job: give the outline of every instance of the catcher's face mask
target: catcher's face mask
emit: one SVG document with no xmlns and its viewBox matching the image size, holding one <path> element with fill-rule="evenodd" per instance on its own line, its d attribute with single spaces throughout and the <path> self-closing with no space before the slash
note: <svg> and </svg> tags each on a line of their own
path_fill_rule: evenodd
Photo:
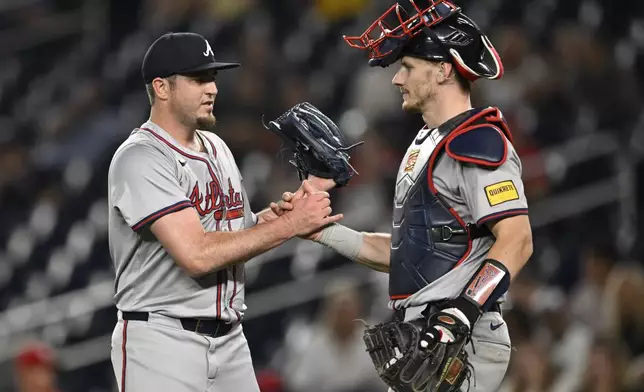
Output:
<svg viewBox="0 0 644 392">
<path fill-rule="evenodd" d="M 503 67 L 500 57 L 489 40 L 472 20 L 462 13 L 460 8 L 446 0 L 409 0 L 412 7 L 409 13 L 397 2 L 382 15 L 360 36 L 342 36 L 351 47 L 369 51 L 369 65 L 387 67 L 405 55 L 413 56 L 431 61 L 447 61 L 453 63 L 463 77 L 471 81 L 481 78 L 498 79 L 503 76 Z M 427 5 L 418 6 L 421 1 Z"/>
</svg>

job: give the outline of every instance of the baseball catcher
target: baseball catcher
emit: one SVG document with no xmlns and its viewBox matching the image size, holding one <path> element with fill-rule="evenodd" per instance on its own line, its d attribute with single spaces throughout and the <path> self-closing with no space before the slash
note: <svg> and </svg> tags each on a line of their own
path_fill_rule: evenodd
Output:
<svg viewBox="0 0 644 392">
<path fill-rule="evenodd" d="M 359 232 L 339 224 L 333 224 L 305 237 L 330 247 L 349 259 L 389 274 L 389 305 L 395 312 L 395 320 L 366 328 L 364 338 L 366 349 L 383 381 L 395 392 L 451 392 L 460 391 L 497 392 L 509 363 L 511 348 L 509 334 L 500 308 L 513 278 L 520 272 L 532 253 L 532 237 L 521 174 L 521 161 L 512 144 L 512 134 L 500 110 L 494 106 L 471 107 L 470 84 L 480 78 L 494 80 L 503 77 L 503 64 L 491 42 L 475 23 L 456 5 L 444 0 L 409 0 L 407 7 L 397 3 L 371 24 L 362 35 L 344 38 L 348 45 L 367 52 L 370 67 L 386 67 L 398 63 L 399 68 L 391 83 L 401 92 L 403 110 L 421 115 L 426 125 L 413 136 L 399 168 L 394 196 L 391 233 Z M 289 210 L 301 194 L 287 193 L 272 209 L 278 215 Z"/>
</svg>

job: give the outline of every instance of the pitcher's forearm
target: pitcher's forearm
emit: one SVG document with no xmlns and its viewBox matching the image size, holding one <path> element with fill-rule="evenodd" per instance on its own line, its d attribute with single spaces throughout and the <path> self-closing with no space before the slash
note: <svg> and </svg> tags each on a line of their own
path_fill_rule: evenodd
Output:
<svg viewBox="0 0 644 392">
<path fill-rule="evenodd" d="M 237 263 L 244 262 L 261 253 L 270 250 L 296 235 L 289 217 L 281 217 L 273 221 L 244 230 L 232 232 L 206 232 L 195 210 L 187 208 L 164 216 L 155 221 L 151 226 L 151 231 L 178 265 L 183 268 L 192 276 L 201 276 Z"/>
<path fill-rule="evenodd" d="M 233 232 L 206 232 L 201 243 L 195 265 L 196 274 L 207 274 L 234 264 L 247 261 L 258 255 L 276 247 L 293 237 L 293 232 L 288 223 L 282 220 L 276 220 L 249 229 Z"/>
<path fill-rule="evenodd" d="M 278 217 L 271 209 L 272 208 L 268 207 L 260 211 L 255 214 L 257 217 L 257 225 L 258 225 L 274 220 Z"/>
</svg>

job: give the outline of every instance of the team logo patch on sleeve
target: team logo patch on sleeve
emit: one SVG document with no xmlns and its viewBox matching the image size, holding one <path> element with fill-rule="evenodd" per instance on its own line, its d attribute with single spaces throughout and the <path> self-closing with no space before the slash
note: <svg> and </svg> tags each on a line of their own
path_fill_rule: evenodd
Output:
<svg viewBox="0 0 644 392">
<path fill-rule="evenodd" d="M 508 181 L 505 181 L 493 184 L 485 187 L 485 193 L 490 206 L 494 206 L 508 201 L 515 200 L 519 199 L 519 194 L 512 180 Z"/>
</svg>

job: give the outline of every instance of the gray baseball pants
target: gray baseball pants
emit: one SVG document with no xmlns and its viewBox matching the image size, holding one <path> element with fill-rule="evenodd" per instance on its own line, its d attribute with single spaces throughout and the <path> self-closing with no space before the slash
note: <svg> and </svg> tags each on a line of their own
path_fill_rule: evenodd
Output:
<svg viewBox="0 0 644 392">
<path fill-rule="evenodd" d="M 185 330 L 181 326 L 179 320 L 155 314 L 150 315 L 148 321 L 122 320 L 121 312 L 112 336 L 111 358 L 119 392 L 227 392 L 231 391 L 250 392 L 259 392 L 248 345 L 240 324 L 224 336 L 216 338 L 209 337 Z"/>
</svg>

